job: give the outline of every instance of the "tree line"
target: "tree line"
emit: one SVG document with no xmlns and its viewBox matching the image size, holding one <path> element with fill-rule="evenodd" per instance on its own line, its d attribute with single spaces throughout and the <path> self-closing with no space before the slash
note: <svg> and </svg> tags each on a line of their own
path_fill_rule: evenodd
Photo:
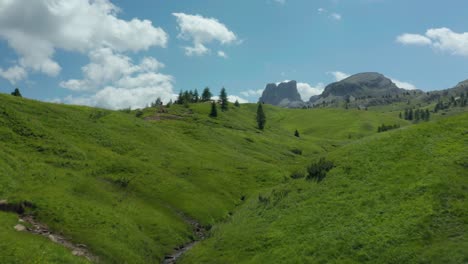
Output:
<svg viewBox="0 0 468 264">
<path fill-rule="evenodd" d="M 400 112 L 399 116 L 400 118 L 405 120 L 418 122 L 421 121 L 429 121 L 430 119 L 430 113 L 428 109 L 422 110 L 424 109 L 418 109 L 414 110 L 411 108 L 409 109 L 405 109 L 404 113 L 402 113 Z"/>
</svg>

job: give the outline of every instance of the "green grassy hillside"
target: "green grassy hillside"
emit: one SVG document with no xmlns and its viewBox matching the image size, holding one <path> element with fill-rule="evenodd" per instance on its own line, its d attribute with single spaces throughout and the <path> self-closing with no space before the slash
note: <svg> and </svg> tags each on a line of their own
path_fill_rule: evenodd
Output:
<svg viewBox="0 0 468 264">
<path fill-rule="evenodd" d="M 284 109 L 266 106 L 267 126 L 263 132 L 255 128 L 256 105 L 248 104 L 222 112 L 214 119 L 208 117 L 210 104 L 191 104 L 189 109 L 175 105 L 168 109 L 168 113 L 158 113 L 156 108 L 145 109 L 141 117 L 136 118 L 136 112 L 112 111 L 93 108 L 44 103 L 0 94 L 0 200 L 6 199 L 10 202 L 30 201 L 37 207 L 31 211 L 38 220 L 78 244 L 86 244 L 92 253 L 100 257 L 102 263 L 157 263 L 175 247 L 191 240 L 193 236 L 191 228 L 180 215 L 182 213 L 215 230 L 213 236 L 187 256 L 185 261 L 204 260 L 210 254 L 217 257 L 211 262 L 246 260 L 255 252 L 259 261 L 273 250 L 284 251 L 275 244 L 266 244 L 244 251 L 239 247 L 262 241 L 245 237 L 247 230 L 264 235 L 262 221 L 271 222 L 270 216 L 278 219 L 277 208 L 270 205 L 256 212 L 258 192 L 267 192 L 272 189 L 302 188 L 304 192 L 287 196 L 293 203 L 283 200 L 284 206 L 301 208 L 299 197 L 313 204 L 310 190 L 321 187 L 324 194 L 338 169 L 332 170 L 326 180 L 318 185 L 300 180 L 290 181 L 291 172 L 304 168 L 319 156 L 329 155 L 339 162 L 340 153 L 346 153 L 350 166 L 356 166 L 352 158 L 369 152 L 366 140 L 379 140 L 401 132 L 388 132 L 374 139 L 378 126 L 382 124 L 401 124 L 403 131 L 409 123 L 398 118 L 398 113 L 336 109 Z M 62 263 L 85 262 L 63 248 L 41 237 L 12 230 L 18 216 L 10 213 L 0 213 L 0 263 Z M 332 197 L 322 209 L 333 208 L 333 192 L 340 192 L 338 188 L 325 194 L 322 198 Z M 249 220 L 244 231 L 235 229 L 233 224 Z M 362 186 L 349 181 L 350 188 L 357 194 Z M 351 149 L 360 143 L 362 153 L 354 153 Z M 282 237 L 282 229 L 277 227 L 274 236 Z M 294 129 L 300 130 L 301 138 L 294 137 Z M 305 220 L 312 215 L 320 216 L 312 212 L 303 214 Z M 291 238 L 311 233 L 303 234 L 288 233 Z M 220 255 L 217 248 L 224 248 L 225 256 Z M 451 133 L 441 138 L 451 140 Z M 301 218 L 291 214 L 299 224 Z M 310 226 L 310 231 L 314 231 L 318 226 Z M 265 213 L 265 219 L 256 215 Z M 414 175 L 418 170 L 409 168 Z M 277 221 L 278 227 L 286 223 Z M 300 230 L 298 225 L 290 231 Z"/>
<path fill-rule="evenodd" d="M 409 128 L 384 133 L 356 141 L 328 154 L 327 158 L 336 164 L 323 181 L 291 180 L 269 191 L 260 192 L 259 198 L 253 197 L 227 222 L 215 227 L 210 238 L 192 249 L 185 257 L 183 263 L 396 263 L 468 263 L 468 239 L 466 229 L 468 225 L 468 113 L 435 122 L 420 124 Z"/>
</svg>

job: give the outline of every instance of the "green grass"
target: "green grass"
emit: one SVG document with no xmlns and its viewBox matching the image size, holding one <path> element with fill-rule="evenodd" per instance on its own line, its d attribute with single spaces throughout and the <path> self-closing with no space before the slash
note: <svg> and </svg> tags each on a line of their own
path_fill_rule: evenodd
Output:
<svg viewBox="0 0 468 264">
<path fill-rule="evenodd" d="M 337 153 L 352 146 L 347 144 L 364 144 L 369 137 L 373 138 L 381 123 L 402 125 L 402 129 L 377 136 L 382 138 L 399 133 L 410 123 L 398 118 L 398 113 L 336 109 L 283 109 L 265 105 L 267 120 L 265 132 L 255 128 L 255 104 L 247 104 L 219 113 L 219 118 L 213 119 L 208 117 L 210 105 L 203 103 L 190 105 L 190 110 L 174 104 L 163 117 L 170 118 L 157 121 L 147 121 L 143 119 L 157 115 L 154 108 L 145 109 L 142 118 L 135 118 L 135 110 L 129 113 L 92 108 L 44 103 L 0 94 L 0 199 L 7 199 L 11 202 L 29 200 L 38 207 L 33 211 L 37 219 L 76 243 L 84 244 L 105 263 L 157 263 L 176 246 L 191 240 L 193 236 L 191 228 L 177 213 L 182 212 L 205 225 L 214 227 L 214 235 L 188 256 L 185 261 L 200 260 L 224 243 L 210 244 L 224 233 L 239 232 L 223 239 L 237 251 L 233 257 L 255 257 L 259 261 L 266 259 L 271 250 L 283 251 L 282 247 L 252 240 L 260 246 L 246 249 L 235 247 L 250 240 L 247 232 L 262 232 L 265 227 L 256 225 L 263 219 L 254 216 L 260 213 L 271 213 L 272 217 L 283 217 L 276 214 L 275 208 L 262 208 L 256 212 L 258 192 L 267 192 L 272 189 L 296 188 L 325 188 L 329 183 L 328 178 L 318 187 L 302 180 L 292 181 L 288 179 L 292 172 L 304 168 L 319 156 Z M 0 231 L 8 237 L 15 236 L 15 243 L 10 243 L 8 239 L 0 239 L 0 262 L 12 262 L 23 259 L 22 251 L 35 256 L 45 256 L 48 262 L 64 263 L 72 256 L 66 250 L 38 236 L 24 233 L 19 234 L 12 229 L 13 214 L 2 213 Z M 242 220 L 249 222 L 245 230 L 230 229 L 229 223 Z M 272 234 L 261 234 L 282 237 L 281 221 Z M 294 199 L 283 206 L 296 206 L 292 190 L 286 199 Z M 217 253 L 215 262 L 231 261 Z M 294 137 L 295 128 L 299 130 L 301 138 Z M 302 150 L 302 155 L 293 154 L 294 149 Z M 225 247 L 226 256 L 234 253 Z M 81 262 L 81 258 L 73 257 L 74 261 Z M 130 181 L 126 187 L 120 183 Z M 356 193 L 361 186 L 355 185 Z M 303 214 L 304 220 L 311 215 Z M 241 216 L 254 213 L 252 217 Z M 311 193 L 305 190 L 301 195 Z M 269 249 L 267 254 L 261 248 Z"/>
<path fill-rule="evenodd" d="M 468 203 L 466 198 L 468 189 L 468 113 L 443 120 L 420 124 L 409 128 L 384 133 L 357 141 L 326 155 L 336 165 L 322 182 L 299 180 L 292 180 L 268 191 L 261 192 L 262 199 L 252 196 L 242 208 L 226 223 L 216 226 L 211 237 L 188 252 L 181 263 L 399 263 L 466 263 L 468 259 L 468 239 L 466 231 L 468 224 Z"/>
<path fill-rule="evenodd" d="M 0 212 L 0 235 L 1 239 L 0 246 L 0 263 L 22 264 L 49 263 L 90 263 L 85 260 L 74 256 L 68 250 L 61 246 L 52 243 L 46 238 L 38 236 L 32 236 L 28 234 L 18 232 L 13 229 L 14 226 L 19 223 L 16 215 Z"/>
</svg>

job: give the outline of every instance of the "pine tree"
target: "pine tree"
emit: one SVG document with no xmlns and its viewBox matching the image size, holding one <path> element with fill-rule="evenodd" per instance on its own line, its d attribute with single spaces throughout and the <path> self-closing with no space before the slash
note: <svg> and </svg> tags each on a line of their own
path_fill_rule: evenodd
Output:
<svg viewBox="0 0 468 264">
<path fill-rule="evenodd" d="M 399 116 L 399 118 L 402 119 L 402 113 L 400 111 Z"/>
<path fill-rule="evenodd" d="M 171 107 L 171 106 L 173 103 L 172 98 L 166 105 L 167 108 Z"/>
<path fill-rule="evenodd" d="M 237 99 L 234 104 L 235 107 L 240 107 L 240 104 Z"/>
<path fill-rule="evenodd" d="M 181 90 L 176 101 L 177 104 L 183 104 L 184 102 L 183 95 L 183 91 Z"/>
<path fill-rule="evenodd" d="M 425 112 L 425 121 L 429 121 L 430 119 L 430 113 L 428 109 L 426 109 Z"/>
<path fill-rule="evenodd" d="M 220 94 L 221 108 L 222 111 L 227 111 L 228 109 L 228 103 L 227 94 L 225 89 L 224 86 L 221 90 Z"/>
<path fill-rule="evenodd" d="M 14 88 L 16 89 L 10 94 L 17 97 L 22 97 L 22 96 L 18 88 Z"/>
<path fill-rule="evenodd" d="M 207 87 L 203 90 L 202 95 L 201 101 L 205 102 L 211 100 L 212 94 L 209 89 L 208 87 Z"/>
<path fill-rule="evenodd" d="M 211 107 L 210 115 L 209 116 L 214 118 L 217 117 L 217 107 L 215 102 L 212 102 Z"/>
<path fill-rule="evenodd" d="M 193 94 L 193 98 L 192 101 L 196 103 L 200 100 L 199 96 L 198 91 L 196 88 Z"/>
<path fill-rule="evenodd" d="M 259 129 L 262 130 L 264 129 L 266 121 L 266 117 L 261 103 L 258 104 L 258 105 L 256 118 L 258 126 Z"/>
<path fill-rule="evenodd" d="M 296 137 L 300 137 L 300 135 L 297 129 L 296 129 L 294 134 Z"/>
<path fill-rule="evenodd" d="M 414 113 L 414 118 L 417 123 L 421 118 L 420 114 L 420 110 L 418 108 Z"/>
<path fill-rule="evenodd" d="M 404 115 L 404 119 L 407 120 L 409 120 L 409 110 L 407 109 L 405 109 Z"/>
<path fill-rule="evenodd" d="M 413 109 L 410 109 L 408 113 L 408 120 L 413 120 Z"/>
</svg>

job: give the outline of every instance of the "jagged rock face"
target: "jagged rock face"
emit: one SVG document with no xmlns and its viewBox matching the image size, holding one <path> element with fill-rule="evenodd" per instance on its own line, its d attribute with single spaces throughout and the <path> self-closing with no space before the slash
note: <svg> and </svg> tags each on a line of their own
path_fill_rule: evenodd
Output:
<svg viewBox="0 0 468 264">
<path fill-rule="evenodd" d="M 386 95 L 390 95 L 399 94 L 406 91 L 397 87 L 391 80 L 387 78 L 383 75 L 378 73 L 360 73 L 347 78 L 341 81 L 333 83 L 327 86 L 321 96 L 323 98 L 330 96 L 345 96 L 362 97 L 366 96 L 377 97 Z"/>
<path fill-rule="evenodd" d="M 267 84 L 267 85 L 262 95 L 259 100 L 265 103 L 275 105 L 280 105 L 286 107 L 288 107 L 290 103 L 295 103 L 302 102 L 300 95 L 297 89 L 297 81 L 290 81 L 288 82 L 284 82 L 277 85 L 273 83 Z"/>
</svg>

